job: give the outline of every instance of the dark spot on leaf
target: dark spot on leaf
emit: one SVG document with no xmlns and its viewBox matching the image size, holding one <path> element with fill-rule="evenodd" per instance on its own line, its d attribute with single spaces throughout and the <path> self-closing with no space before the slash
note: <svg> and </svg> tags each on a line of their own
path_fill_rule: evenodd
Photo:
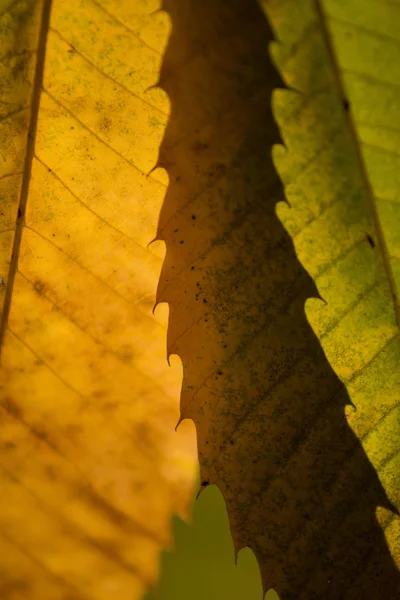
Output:
<svg viewBox="0 0 400 600">
<path fill-rule="evenodd" d="M 196 219 L 196 215 L 193 214 L 191 218 L 194 220 Z"/>
<path fill-rule="evenodd" d="M 177 227 L 174 231 L 175 233 L 179 231 L 179 230 Z"/>
<path fill-rule="evenodd" d="M 209 481 L 202 481 L 201 484 L 202 487 L 205 487 L 209 485 Z"/>
<path fill-rule="evenodd" d="M 180 240 L 180 244 L 183 244 L 185 242 L 182 240 Z"/>
<path fill-rule="evenodd" d="M 207 301 L 204 297 L 203 302 L 203 303 L 207 303 Z"/>
<path fill-rule="evenodd" d="M 40 280 L 35 280 L 34 285 L 35 290 L 40 294 L 41 294 L 44 292 L 45 288 L 45 283 Z"/>
<path fill-rule="evenodd" d="M 195 143 L 193 146 L 194 151 L 196 152 L 200 152 L 204 150 L 208 149 L 208 145 L 200 142 L 195 142 Z"/>
<path fill-rule="evenodd" d="M 18 218 L 21 218 L 22 214 L 21 210 L 22 209 L 18 208 Z"/>
<path fill-rule="evenodd" d="M 367 234 L 366 233 L 366 237 L 369 243 L 372 248 L 375 248 L 376 245 L 374 240 L 371 235 Z"/>
<path fill-rule="evenodd" d="M 17 419 L 22 419 L 22 412 L 18 405 L 10 398 L 6 398 L 2 403 L 3 408 L 12 416 Z"/>
<path fill-rule="evenodd" d="M 104 131 L 108 131 L 110 128 L 112 124 L 112 120 L 110 118 L 106 117 L 104 117 L 101 122 L 100 125 L 100 130 Z"/>
<path fill-rule="evenodd" d="M 47 442 L 49 439 L 48 433 L 42 428 L 37 426 L 31 426 L 30 428 L 32 433 L 41 441 Z"/>
<path fill-rule="evenodd" d="M 193 265 L 191 268 L 191 270 L 192 272 L 195 268 Z"/>
<path fill-rule="evenodd" d="M 345 111 L 348 112 L 350 107 L 349 101 L 345 98 L 342 100 L 342 104 Z"/>
</svg>

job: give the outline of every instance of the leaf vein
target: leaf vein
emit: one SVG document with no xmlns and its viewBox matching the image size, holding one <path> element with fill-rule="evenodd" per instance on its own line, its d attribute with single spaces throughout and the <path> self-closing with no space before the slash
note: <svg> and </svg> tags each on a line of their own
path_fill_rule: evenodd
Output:
<svg viewBox="0 0 400 600">
<path fill-rule="evenodd" d="M 81 595 L 80 591 L 69 582 L 63 578 L 58 574 L 54 572 L 45 564 L 38 559 L 35 555 L 30 553 L 24 545 L 20 545 L 16 540 L 8 536 L 4 531 L 0 531 L 0 535 L 11 545 L 15 547 L 18 551 L 26 557 L 53 579 L 59 583 L 64 588 L 69 589 L 73 592 L 75 600 L 90 600 L 87 596 L 85 597 Z"/>
<path fill-rule="evenodd" d="M 389 34 L 385 33 L 378 32 L 361 25 L 354 23 L 332 15 L 326 12 L 326 17 L 331 21 L 339 23 L 343 25 L 352 27 L 356 30 L 364 33 L 369 36 L 381 39 L 385 41 L 395 42 L 396 44 L 400 45 L 400 39 L 396 37 Z"/>
<path fill-rule="evenodd" d="M 101 3 L 96 0 L 91 0 L 91 2 L 97 6 L 106 14 L 113 20 L 120 24 L 123 28 L 131 34 L 144 46 L 159 56 L 161 53 L 149 45 L 132 29 L 128 26 L 122 20 L 112 13 L 107 10 Z"/>
<path fill-rule="evenodd" d="M 21 175 L 23 174 L 23 171 L 16 171 L 18 172 L 7 173 L 0 177 L 0 181 L 7 178 L 14 176 Z"/>
<path fill-rule="evenodd" d="M 38 51 L 31 98 L 31 112 L 28 133 L 28 140 L 24 162 L 24 170 L 19 197 L 19 201 L 18 212 L 21 216 L 25 214 L 28 198 L 37 127 L 41 93 L 41 89 L 43 78 L 47 39 L 50 19 L 51 4 L 51 0 L 44 0 L 42 7 L 40 29 L 38 39 Z M 4 336 L 7 326 L 11 304 L 15 277 L 18 267 L 18 261 L 21 243 L 23 226 L 24 225 L 22 217 L 17 219 L 8 276 L 8 283 L 5 294 L 2 314 L 0 318 L 0 360 L 3 347 Z"/>
<path fill-rule="evenodd" d="M 7 120 L 30 108 L 29 105 L 25 105 L 27 106 L 20 107 L 11 112 L 4 115 L 0 118 L 0 122 L 3 122 Z"/>
<path fill-rule="evenodd" d="M 51 171 L 53 178 L 54 176 L 72 196 L 83 206 L 104 224 L 131 241 L 139 248 L 143 250 L 144 248 L 133 238 L 129 236 L 105 219 L 100 215 L 96 212 L 88 205 L 77 196 L 68 186 L 55 172 L 55 171 L 49 168 L 46 163 L 36 155 L 35 156 L 36 160 L 42 164 L 47 170 L 47 171 Z M 154 255 L 149 248 L 148 252 Z"/>
<path fill-rule="evenodd" d="M 82 53 L 57 30 L 50 26 L 50 30 L 66 43 L 72 47 L 77 55 L 79 55 L 86 62 L 95 70 L 107 79 L 111 81 L 116 85 L 146 105 L 156 112 L 168 117 L 168 114 L 153 105 L 144 99 L 128 88 L 123 84 L 115 79 L 111 76 L 107 74 L 101 69 L 89 58 Z M 95 0 L 91 0 L 92 2 Z"/>
<path fill-rule="evenodd" d="M 365 80 L 371 83 L 371 85 L 376 86 L 377 84 L 386 87 L 392 88 L 396 91 L 400 91 L 400 85 L 389 81 L 385 81 L 370 74 L 364 73 L 345 67 L 339 67 L 343 72 Z"/>
<path fill-rule="evenodd" d="M 145 177 L 152 180 L 161 186 L 166 187 L 164 184 L 155 179 L 149 174 L 147 174 L 140 170 L 136 165 L 99 136 L 85 124 L 81 120 L 76 117 L 77 116 L 61 102 L 52 95 L 47 89 L 43 88 L 43 90 L 57 105 L 74 119 L 81 127 L 87 131 L 96 139 L 102 144 L 109 149 L 114 153 L 126 163 L 132 167 L 138 172 Z"/>
</svg>

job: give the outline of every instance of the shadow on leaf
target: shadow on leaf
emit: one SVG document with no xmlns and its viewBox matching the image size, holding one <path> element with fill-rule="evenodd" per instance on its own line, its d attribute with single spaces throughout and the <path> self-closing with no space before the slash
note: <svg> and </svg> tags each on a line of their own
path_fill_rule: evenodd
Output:
<svg viewBox="0 0 400 600">
<path fill-rule="evenodd" d="M 399 575 L 374 512 L 378 506 L 393 510 L 375 471 L 344 416 L 344 407 L 351 403 L 347 391 L 331 367 L 303 309 L 307 298 L 320 298 L 314 282 L 298 260 L 292 240 L 276 215 L 276 203 L 285 200 L 283 187 L 271 160 L 271 146 L 282 142 L 271 112 L 272 89 L 284 86 L 268 55 L 268 43 L 274 38 L 256 0 L 206 0 L 202 2 L 165 0 L 163 6 L 172 19 L 172 32 L 158 83 L 171 97 L 171 115 L 157 165 L 166 168 L 170 182 L 160 217 L 157 238 L 166 242 L 167 252 L 160 279 L 156 302 L 169 302 L 168 355 L 180 355 L 184 375 L 181 400 L 181 419 L 192 418 L 196 425 L 203 487 L 216 483 L 226 499 L 236 553 L 247 545 L 256 553 L 260 566 L 264 591 L 273 587 L 283 600 L 399 598 L 400 592 Z"/>
</svg>

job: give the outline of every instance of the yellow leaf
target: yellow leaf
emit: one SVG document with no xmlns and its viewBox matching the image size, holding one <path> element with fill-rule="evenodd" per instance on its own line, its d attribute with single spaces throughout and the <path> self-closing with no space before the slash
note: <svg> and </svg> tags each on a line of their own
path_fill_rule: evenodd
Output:
<svg viewBox="0 0 400 600">
<path fill-rule="evenodd" d="M 95 2 L 50 0 L 10 0 L 1 2 L 0 127 L 0 294 L 2 311 L 0 325 L 1 366 L 0 371 L 0 597 L 29 600 L 137 598 L 157 580 L 159 549 L 169 544 L 172 513 L 186 515 L 196 475 L 195 439 L 190 425 L 175 434 L 181 374 L 177 361 L 169 369 L 165 354 L 167 307 L 152 313 L 164 249 L 158 244 L 146 247 L 154 237 L 168 178 L 160 169 L 148 174 L 155 165 L 169 111 L 168 97 L 156 85 L 162 54 L 171 28 L 167 13 L 150 14 L 159 8 L 157 2 Z"/>
</svg>

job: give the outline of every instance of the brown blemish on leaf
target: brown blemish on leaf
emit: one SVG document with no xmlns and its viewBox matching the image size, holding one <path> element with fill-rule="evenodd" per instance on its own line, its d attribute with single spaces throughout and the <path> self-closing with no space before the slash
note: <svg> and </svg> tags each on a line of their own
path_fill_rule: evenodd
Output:
<svg viewBox="0 0 400 600">
<path fill-rule="evenodd" d="M 21 420 L 23 419 L 23 414 L 21 409 L 14 401 L 14 400 L 9 397 L 7 397 L 2 401 L 1 405 L 10 415 L 16 419 Z"/>
<path fill-rule="evenodd" d="M 195 153 L 201 152 L 208 149 L 208 144 L 202 143 L 198 141 L 193 144 L 193 149 Z"/>
<path fill-rule="evenodd" d="M 34 288 L 36 292 L 40 295 L 44 294 L 46 290 L 46 285 L 42 280 L 38 279 L 37 278 L 34 282 Z"/>
<path fill-rule="evenodd" d="M 133 359 L 134 355 L 131 344 L 124 344 L 118 351 L 118 355 L 120 359 L 121 360 L 125 363 L 131 363 Z"/>
<path fill-rule="evenodd" d="M 103 117 L 100 123 L 100 130 L 103 131 L 107 131 L 111 128 L 112 124 L 112 119 L 108 117 L 104 116 L 106 117 Z"/>
<path fill-rule="evenodd" d="M 16 444 L 15 443 L 11 441 L 6 441 L 3 448 L 11 450 L 16 448 Z"/>
<path fill-rule="evenodd" d="M 32 425 L 31 424 L 30 429 L 34 436 L 40 440 L 42 442 L 49 444 L 50 442 L 50 438 L 48 433 L 42 426 Z"/>
</svg>

